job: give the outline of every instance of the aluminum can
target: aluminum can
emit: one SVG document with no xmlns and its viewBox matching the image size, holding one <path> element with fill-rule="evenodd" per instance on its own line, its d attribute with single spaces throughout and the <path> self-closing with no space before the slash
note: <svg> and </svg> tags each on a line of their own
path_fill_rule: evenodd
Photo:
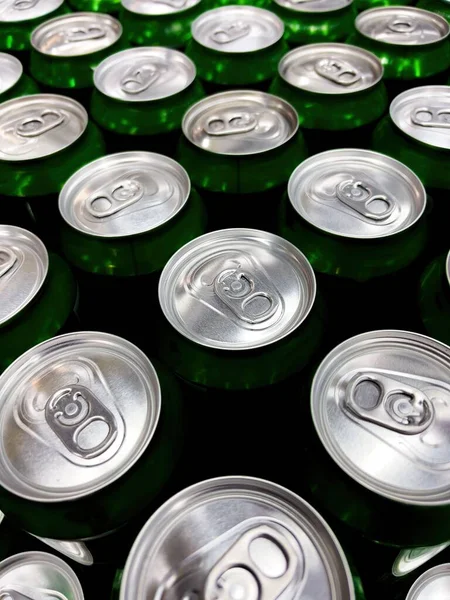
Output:
<svg viewBox="0 0 450 600">
<path fill-rule="evenodd" d="M 180 492 L 163 505 L 144 526 L 133 547 L 126 563 L 120 591 L 120 600 L 142 600 L 155 596 L 163 590 L 168 598 L 191 596 L 195 594 L 209 600 L 219 594 L 239 590 L 246 598 L 275 597 L 295 598 L 299 595 L 326 600 L 353 600 L 355 596 L 349 567 L 339 543 L 326 523 L 311 506 L 288 490 L 270 482 L 248 477 L 222 477 L 201 482 Z M 183 533 L 189 530 L 189 543 Z"/>
<path fill-rule="evenodd" d="M 56 337 L 33 348 L 16 360 L 0 377 L 3 452 L 0 465 L 1 505 L 6 515 L 25 530 L 39 536 L 67 540 L 89 539 L 114 531 L 150 504 L 170 478 L 179 452 L 183 427 L 180 411 L 180 397 L 168 388 L 165 379 L 158 376 L 148 358 L 136 346 L 121 338 L 100 332 L 81 332 Z"/>
<path fill-rule="evenodd" d="M 287 43 L 283 39 L 284 25 L 280 18 L 270 11 L 252 6 L 237 5 L 218 8 L 203 13 L 192 23 L 192 40 L 187 44 L 186 52 L 197 66 L 198 74 L 209 93 L 224 91 L 233 88 L 254 88 L 266 90 L 276 73 L 278 62 L 288 49 Z"/>
<path fill-rule="evenodd" d="M 120 11 L 121 4 L 120 0 L 68 0 L 71 7 L 77 11 L 82 11 L 97 12 L 115 15 Z"/>
<path fill-rule="evenodd" d="M 20 96 L 28 95 L 39 92 L 37 84 L 29 77 L 23 73 L 23 66 L 19 59 L 10 54 L 0 52 L 0 103 Z"/>
<path fill-rule="evenodd" d="M 355 7 L 352 0 L 272 0 L 271 9 L 284 21 L 286 30 L 285 38 L 292 47 L 317 42 L 335 42 L 344 41 L 351 30 L 356 14 Z"/>
<path fill-rule="evenodd" d="M 345 44 L 326 43 L 306 45 L 293 50 L 283 57 L 278 68 L 278 76 L 270 88 L 270 92 L 288 101 L 296 110 L 299 116 L 299 121 L 310 154 L 334 148 L 342 148 L 345 141 L 346 147 L 366 147 L 370 142 L 373 129 L 380 118 L 387 111 L 388 101 L 386 89 L 382 80 L 383 74 L 383 67 L 379 59 L 373 54 L 355 46 Z"/>
<path fill-rule="evenodd" d="M 160 47 L 140 47 L 122 51 L 107 58 L 97 67 L 94 73 L 95 90 L 91 100 L 90 113 L 103 130 L 109 151 L 138 150 L 154 150 L 161 153 L 173 155 L 180 137 L 182 119 L 185 112 L 205 95 L 202 86 L 196 78 L 196 67 L 190 59 L 179 51 Z"/>
<path fill-rule="evenodd" d="M 446 256 L 444 255 L 438 257 L 428 266 L 423 275 L 420 282 L 419 297 L 419 305 L 422 318 L 425 327 L 429 335 L 449 345 L 450 345 L 450 251 Z"/>
<path fill-rule="evenodd" d="M 178 148 L 177 159 L 186 169 L 193 183 L 200 192 L 206 203 L 208 214 L 208 228 L 213 229 L 241 226 L 273 229 L 277 207 L 290 175 L 299 161 L 307 156 L 302 134 L 298 130 L 298 117 L 293 107 L 282 99 L 262 92 L 248 90 L 244 91 L 230 91 L 208 97 L 191 107 L 185 115 L 182 123 L 183 137 Z"/>
<path fill-rule="evenodd" d="M 207 3 L 204 3 L 210 8 L 217 8 L 222 6 L 235 5 L 248 5 L 255 6 L 261 8 L 271 8 L 271 0 L 207 0 Z"/>
<path fill-rule="evenodd" d="M 443 600 L 450 584 L 450 563 L 445 563 L 436 566 L 429 570 L 419 577 L 410 589 L 406 597 L 406 600 L 426 600 L 426 598 L 432 598 L 436 600 Z"/>
</svg>

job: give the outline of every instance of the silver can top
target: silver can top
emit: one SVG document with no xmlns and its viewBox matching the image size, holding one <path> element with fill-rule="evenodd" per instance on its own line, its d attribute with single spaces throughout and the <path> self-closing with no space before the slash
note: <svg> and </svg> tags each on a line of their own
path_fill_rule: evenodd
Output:
<svg viewBox="0 0 450 600">
<path fill-rule="evenodd" d="M 159 283 L 159 299 L 164 314 L 173 327 L 188 339 L 206 347 L 227 350 L 248 350 L 268 345 L 282 339 L 297 328 L 309 314 L 315 298 L 316 284 L 313 270 L 306 258 L 297 248 L 282 238 L 265 232 L 249 229 L 227 229 L 205 234 L 188 243 L 173 255 L 164 268 Z"/>
<path fill-rule="evenodd" d="M 84 600 L 84 595 L 79 581 L 73 570 L 60 558 L 44 552 L 26 552 L 14 555 L 0 562 L 0 589 L 3 597 L 7 600 L 23 599 L 28 600 Z"/>
<path fill-rule="evenodd" d="M 36 28 L 31 35 L 31 44 L 34 49 L 45 55 L 59 57 L 70 57 L 88 55 L 112 46 L 122 36 L 122 27 L 118 20 L 106 14 L 90 12 L 73 12 L 47 21 Z"/>
<path fill-rule="evenodd" d="M 125 567 L 120 592 L 120 600 L 139 600 L 162 597 L 166 600 L 197 597 L 211 600 L 218 597 L 273 600 L 277 599 L 316 598 L 323 600 L 354 600 L 353 584 L 345 556 L 334 534 L 319 514 L 306 502 L 288 490 L 270 482 L 248 477 L 223 477 L 198 483 L 182 491 L 164 504 L 147 522 L 133 545 Z"/>
<path fill-rule="evenodd" d="M 397 556 L 392 567 L 392 574 L 396 577 L 402 577 L 417 569 L 430 560 L 449 546 L 450 546 L 450 542 L 446 542 L 441 544 L 429 547 L 422 547 L 406 549 L 401 550 Z"/>
<path fill-rule="evenodd" d="M 420 334 L 403 331 L 386 330 L 365 333 L 345 341 L 329 353 L 317 370 L 311 389 L 311 412 L 317 433 L 326 450 L 339 467 L 358 483 L 375 493 L 395 501 L 416 506 L 430 507 L 450 504 L 450 439 L 448 435 L 448 425 L 450 418 L 450 347 Z"/>
<path fill-rule="evenodd" d="M 196 42 L 205 47 L 222 53 L 241 53 L 258 51 L 271 46 L 280 40 L 284 33 L 284 24 L 275 14 L 267 10 L 246 5 L 230 5 L 208 11 L 199 16 L 192 24 L 192 36 Z"/>
<path fill-rule="evenodd" d="M 405 134 L 418 141 L 439 149 L 450 149 L 450 86 L 427 86 L 415 87 L 400 94 L 390 103 L 390 117 L 394 124 Z"/>
<path fill-rule="evenodd" d="M 1 299 L 0 306 L 0 326 L 6 323 L 28 306 L 38 293 L 44 283 L 48 270 L 48 253 L 43 243 L 33 234 L 23 229 L 9 225 L 0 225 L 0 295 Z"/>
<path fill-rule="evenodd" d="M 118 479 L 131 468 L 148 446 L 158 424 L 161 402 L 160 388 L 156 372 L 147 357 L 134 345 L 123 339 L 109 334 L 94 332 L 77 332 L 56 337 L 40 344 L 25 353 L 9 366 L 0 377 L 0 434 L 2 442 L 2 452 L 0 456 L 0 484 L 14 494 L 38 502 L 61 502 L 88 496 Z"/>
<path fill-rule="evenodd" d="M 321 13 L 330 12 L 343 9 L 351 5 L 354 0 L 274 0 L 275 3 L 286 9 L 299 12 L 316 13 Z"/>
<path fill-rule="evenodd" d="M 81 104 L 68 97 L 50 94 L 34 94 L 34 95 L 18 97 L 0 104 L 0 159 L 9 162 L 30 160 L 43 158 L 59 152 L 73 144 L 84 132 L 88 123 L 88 114 Z"/>
<path fill-rule="evenodd" d="M 450 583 L 450 563 L 445 563 L 434 567 L 422 574 L 415 582 L 410 589 L 406 598 L 406 600 L 447 600 L 449 595 Z"/>
<path fill-rule="evenodd" d="M 29 534 L 38 539 L 43 543 L 60 553 L 78 563 L 87 566 L 94 565 L 94 560 L 92 555 L 85 543 L 77 541 L 67 541 L 38 537 L 33 534 Z"/>
<path fill-rule="evenodd" d="M 63 4 L 64 0 L 3 0 L 0 4 L 0 22 L 21 22 L 28 21 L 39 18 L 52 13 L 58 9 Z"/>
<path fill-rule="evenodd" d="M 203 0 L 121 0 L 121 5 L 131 12 L 139 14 L 156 16 L 161 15 L 174 15 L 181 13 L 198 5 Z"/>
<path fill-rule="evenodd" d="M 23 71 L 23 67 L 20 61 L 16 57 L 6 53 L 0 52 L 0 95 L 11 89 L 21 78 Z"/>
<path fill-rule="evenodd" d="M 387 6 L 364 11 L 355 19 L 355 26 L 359 33 L 364 36 L 382 43 L 397 45 L 408 45 L 421 46 L 440 42 L 448 36 L 450 31 L 449 25 L 443 17 L 435 13 L 414 7 L 406 6 Z"/>
<path fill-rule="evenodd" d="M 294 108 L 287 102 L 273 95 L 257 91 L 245 90 L 225 92 L 209 96 L 195 104 L 185 113 L 182 124 L 183 133 L 190 142 L 203 150 L 222 155 L 244 156 L 267 152 L 283 145 L 295 135 L 298 129 L 298 116 Z"/>
<path fill-rule="evenodd" d="M 96 237 L 113 238 L 129 236 L 148 232 L 172 219 L 183 207 L 188 200 L 190 192 L 190 180 L 185 170 L 175 161 L 165 156 L 148 152 L 132 151 L 109 155 L 94 161 L 83 167 L 70 177 L 64 186 L 59 197 L 59 210 L 65 221 L 72 227 L 82 232 Z"/>
<path fill-rule="evenodd" d="M 292 174 L 288 183 L 288 197 L 295 211 L 304 219 L 321 230 L 336 235 L 349 238 L 372 239 L 390 236 L 403 231 L 412 226 L 423 214 L 426 204 L 426 192 L 418 177 L 407 167 L 391 157 L 367 150 L 357 149 L 339 149 L 321 153 L 313 156 L 301 163 Z"/>
<path fill-rule="evenodd" d="M 446 274 L 448 283 L 450 286 L 450 252 L 449 252 L 446 259 Z"/>
<path fill-rule="evenodd" d="M 279 64 L 278 70 L 281 78 L 294 87 L 315 93 L 336 95 L 356 93 L 370 88 L 377 84 L 383 77 L 383 67 L 379 59 L 373 54 L 361 48 L 345 44 L 331 43 L 321 43 L 302 46 L 291 51 L 284 56 Z"/>
<path fill-rule="evenodd" d="M 172 49 L 157 47 L 136 47 L 119 52 L 108 57 L 98 65 L 94 72 L 94 84 L 97 89 L 108 97 L 128 102 L 147 102 L 171 97 L 186 89 L 194 80 L 196 76 L 196 69 L 194 63 L 183 53 Z"/>
</svg>

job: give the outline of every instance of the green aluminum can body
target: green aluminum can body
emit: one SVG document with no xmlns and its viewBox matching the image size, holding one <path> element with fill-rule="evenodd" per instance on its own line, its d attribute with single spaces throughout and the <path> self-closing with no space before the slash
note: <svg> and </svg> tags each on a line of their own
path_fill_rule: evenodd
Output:
<svg viewBox="0 0 450 600">
<path fill-rule="evenodd" d="M 97 12 L 111 14 L 116 15 L 120 10 L 121 4 L 120 0 L 70 0 L 69 3 L 72 8 L 77 11 L 84 11 Z"/>
<path fill-rule="evenodd" d="M 450 265 L 450 255 L 445 256 L 441 256 L 433 261 L 425 271 L 420 281 L 419 296 L 419 307 L 424 325 L 429 335 L 443 342 L 450 346 L 450 283 L 449 279 Z"/>
<path fill-rule="evenodd" d="M 426 10 L 430 11 L 442 16 L 450 23 L 450 4 L 445 0 L 419 0 L 416 7 Z"/>
<path fill-rule="evenodd" d="M 205 4 L 207 7 L 212 9 L 230 5 L 249 5 L 261 8 L 271 8 L 271 0 L 208 0 Z"/>
<path fill-rule="evenodd" d="M 395 6 L 415 4 L 412 0 L 356 0 L 353 2 L 358 13 L 362 11 L 385 6 Z M 419 8 L 423 8 L 429 10 L 426 6 L 421 6 L 420 2 L 416 4 Z"/>
</svg>

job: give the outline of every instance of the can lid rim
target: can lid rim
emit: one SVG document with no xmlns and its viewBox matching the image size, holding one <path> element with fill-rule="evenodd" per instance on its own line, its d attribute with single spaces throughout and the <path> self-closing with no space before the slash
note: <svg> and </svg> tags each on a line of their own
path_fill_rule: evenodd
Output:
<svg viewBox="0 0 450 600">
<path fill-rule="evenodd" d="M 278 0 L 274 0 L 277 5 L 286 10 L 291 11 L 294 13 L 315 14 L 333 13 L 347 8 L 352 5 L 354 0 L 345 0 L 341 5 L 331 9 L 325 8 L 318 10 L 308 10 L 304 8 L 300 8 L 301 4 L 300 2 L 299 7 L 289 7 L 282 3 Z M 306 8 L 310 2 L 304 2 Z"/>
<path fill-rule="evenodd" d="M 442 564 L 434 566 L 423 573 L 417 578 L 410 588 L 405 599 L 406 600 L 416 600 L 424 584 L 426 584 L 430 579 L 439 578 L 440 575 L 445 574 L 448 576 L 450 573 L 450 563 L 442 563 Z"/>
<path fill-rule="evenodd" d="M 17 74 L 16 78 L 12 80 L 10 84 L 1 92 L 0 96 L 5 93 L 12 89 L 19 81 L 23 74 L 23 66 L 21 61 L 15 56 L 11 54 L 4 52 L 0 52 L 0 61 L 3 58 L 10 61 L 14 66 L 17 70 Z"/>
<path fill-rule="evenodd" d="M 133 0 L 121 0 L 121 6 L 125 9 L 134 14 L 138 14 L 144 16 L 151 16 L 155 18 L 164 18 L 170 16 L 177 15 L 181 15 L 186 12 L 195 8 L 202 0 L 196 0 L 196 2 L 190 6 L 177 10 L 165 13 L 160 13 L 144 12 L 131 9 L 131 5 L 134 3 Z"/>
<path fill-rule="evenodd" d="M 57 3 L 50 12 L 46 12 L 42 13 L 30 18 L 23 19 L 19 18 L 14 20 L 12 19 L 2 22 L 9 23 L 32 23 L 32 22 L 47 16 L 55 12 L 64 4 L 64 0 L 52 0 Z M 21 11 L 16 11 L 20 14 Z"/>
</svg>

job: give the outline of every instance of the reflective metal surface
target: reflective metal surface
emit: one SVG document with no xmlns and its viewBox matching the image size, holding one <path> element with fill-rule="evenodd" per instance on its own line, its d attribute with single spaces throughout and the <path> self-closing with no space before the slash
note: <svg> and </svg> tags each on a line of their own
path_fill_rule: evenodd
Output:
<svg viewBox="0 0 450 600">
<path fill-rule="evenodd" d="M 409 6 L 388 6 L 364 11 L 356 18 L 355 27 L 361 34 L 371 39 L 388 44 L 401 45 L 424 45 L 436 43 L 444 39 L 449 35 L 450 29 L 446 20 L 441 16 L 432 12 Z"/>
<path fill-rule="evenodd" d="M 113 54 L 100 63 L 94 72 L 94 84 L 97 89 L 108 97 L 129 102 L 145 102 L 163 99 L 176 95 L 185 89 L 195 80 L 196 70 L 194 63 L 183 53 L 175 50 L 159 47 L 136 47 Z"/>
<path fill-rule="evenodd" d="M 416 506 L 428 506 L 449 505 L 450 498 L 450 348 L 436 340 L 411 332 L 387 330 L 366 333 L 347 340 L 335 348 L 323 361 L 316 373 L 311 390 L 311 410 L 315 427 L 322 444 L 339 467 L 360 484 L 381 496 Z"/>
<path fill-rule="evenodd" d="M 415 548 L 407 549 L 400 551 L 392 567 L 392 574 L 396 577 L 402 577 L 410 573 L 424 564 L 449 546 L 450 546 L 450 542 L 449 542 L 429 547 Z"/>
<path fill-rule="evenodd" d="M 231 5 L 205 12 L 192 23 L 192 35 L 195 41 L 208 48 L 225 53 L 237 53 L 257 51 L 273 45 L 283 37 L 284 31 L 284 24 L 275 14 L 267 10 L 246 5 L 235 6 Z"/>
<path fill-rule="evenodd" d="M 329 12 L 342 9 L 352 4 L 353 0 L 272 0 L 278 5 L 289 10 L 301 12 L 316 13 Z"/>
<path fill-rule="evenodd" d="M 446 563 L 432 568 L 425 572 L 422 576 L 418 578 L 409 591 L 406 600 L 447 600 L 449 596 L 450 582 L 450 564 Z"/>
<path fill-rule="evenodd" d="M 225 92 L 209 96 L 195 104 L 186 112 L 182 124 L 183 133 L 190 142 L 202 149 L 216 154 L 242 156 L 266 152 L 284 144 L 294 136 L 298 128 L 298 117 L 293 107 L 285 101 L 273 95 L 256 91 L 239 91 Z"/>
<path fill-rule="evenodd" d="M 296 48 L 285 55 L 279 63 L 278 72 L 283 79 L 294 87 L 316 93 L 325 94 L 352 94 L 373 87 L 383 78 L 383 67 L 379 59 L 373 54 L 361 48 L 345 44 L 331 43 L 322 43 L 320 44 L 311 44 Z"/>
<path fill-rule="evenodd" d="M 426 204 L 426 192 L 418 177 L 408 168 L 400 162 L 385 155 L 362 149 L 339 149 L 318 154 L 302 162 L 292 175 L 288 183 L 288 196 L 295 211 L 303 218 L 316 227 L 332 234 L 350 238 L 371 239 L 386 237 L 405 230 L 413 225 L 423 214 Z"/>
<path fill-rule="evenodd" d="M 293 493 L 270 482 L 247 477 L 224 477 L 199 483 L 184 490 L 164 504 L 146 524 L 135 542 L 126 564 L 120 592 L 120 600 L 158 598 L 165 600 L 177 600 L 181 598 L 244 598 L 248 600 L 293 600 L 297 598 L 329 600 L 354 600 L 354 592 L 350 573 L 344 554 L 330 528 L 313 508 Z"/>
<path fill-rule="evenodd" d="M 87 547 L 83 542 L 75 541 L 66 541 L 39 537 L 29 533 L 48 546 L 78 563 L 84 565 L 89 566 L 95 564 L 91 553 Z"/>
<path fill-rule="evenodd" d="M 0 225 L 0 327 L 23 310 L 36 296 L 44 283 L 48 270 L 48 253 L 43 243 L 32 233 L 23 229 L 9 225 Z"/>
<path fill-rule="evenodd" d="M 67 97 L 50 94 L 36 94 L 19 97 L 0 104 L 0 160 L 9 161 L 21 161 L 42 158 L 56 153 L 72 145 L 85 131 L 88 121 L 88 114 L 81 104 Z"/>
<path fill-rule="evenodd" d="M 175 15 L 196 6 L 201 2 L 204 3 L 204 0 L 121 0 L 122 5 L 128 10 L 135 13 L 146 15 L 158 16 L 159 15 Z"/>
<path fill-rule="evenodd" d="M 415 87 L 400 94 L 393 100 L 390 106 L 390 116 L 395 125 L 404 133 L 418 141 L 439 149 L 450 149 L 450 86 L 427 86 Z"/>
<path fill-rule="evenodd" d="M 18 82 L 22 75 L 23 69 L 21 62 L 16 57 L 6 53 L 0 52 L 0 95 L 13 87 Z"/>
<path fill-rule="evenodd" d="M 73 57 L 91 54 L 112 46 L 120 37 L 122 33 L 122 27 L 119 21 L 109 15 L 91 12 L 74 12 L 47 21 L 36 28 L 31 34 L 31 44 L 34 49 L 45 55 L 61 57 Z"/>
<path fill-rule="evenodd" d="M 185 170 L 175 161 L 165 156 L 153 153 L 136 151 L 115 154 L 104 157 L 90 163 L 78 171 L 66 182 L 59 196 L 59 207 L 61 214 L 67 223 L 76 229 L 89 235 L 108 238 L 129 236 L 150 231 L 173 218 L 183 207 L 189 198 L 190 190 L 190 180 Z"/>
<path fill-rule="evenodd" d="M 148 358 L 137 348 L 126 340 L 109 334 L 92 332 L 80 332 L 56 337 L 36 346 L 17 359 L 0 377 L 0 484 L 15 494 L 38 502 L 57 502 L 87 496 L 120 478 L 139 458 L 150 442 L 158 423 L 161 399 L 157 375 Z"/>
<path fill-rule="evenodd" d="M 446 271 L 447 279 L 450 286 L 450 251 L 447 256 L 446 263 Z"/>
<path fill-rule="evenodd" d="M 29 21 L 52 13 L 58 9 L 63 4 L 64 0 L 3 0 L 0 4 L 0 22 L 18 22 Z"/>
<path fill-rule="evenodd" d="M 312 268 L 302 253 L 286 240 L 272 234 L 250 229 L 227 229 L 203 235 L 182 247 L 168 262 L 161 276 L 159 286 L 159 298 L 163 312 L 173 327 L 186 337 L 203 346 L 227 350 L 246 350 L 268 345 L 284 337 L 296 329 L 307 316 L 314 302 L 316 290 L 315 278 Z"/>
</svg>

